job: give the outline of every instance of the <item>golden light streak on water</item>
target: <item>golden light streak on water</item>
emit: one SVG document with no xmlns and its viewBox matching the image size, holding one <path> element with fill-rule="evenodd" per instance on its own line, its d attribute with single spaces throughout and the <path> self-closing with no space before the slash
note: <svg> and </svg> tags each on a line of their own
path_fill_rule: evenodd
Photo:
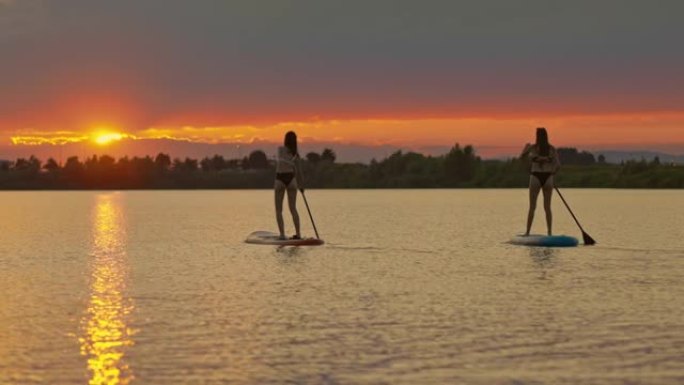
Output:
<svg viewBox="0 0 684 385">
<path fill-rule="evenodd" d="M 90 296 L 87 310 L 82 321 L 83 335 L 80 339 L 81 347 L 81 354 L 88 357 L 87 364 L 90 373 L 89 384 L 100 385 L 128 384 L 133 378 L 133 373 L 125 360 L 126 349 L 134 344 L 132 337 L 133 332 L 127 324 L 127 320 L 134 308 L 132 300 L 125 295 L 128 269 L 126 258 L 124 221 L 119 194 L 97 194 L 93 215 L 93 242 Z"/>
</svg>

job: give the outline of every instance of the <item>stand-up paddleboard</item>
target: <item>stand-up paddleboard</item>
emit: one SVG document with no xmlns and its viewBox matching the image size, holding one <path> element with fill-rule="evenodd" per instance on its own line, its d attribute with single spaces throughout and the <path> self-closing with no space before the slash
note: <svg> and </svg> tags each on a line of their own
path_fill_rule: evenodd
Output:
<svg viewBox="0 0 684 385">
<path fill-rule="evenodd" d="M 313 238 L 291 239 L 287 239 L 281 240 L 278 234 L 267 231 L 255 231 L 249 235 L 245 241 L 247 243 L 265 245 L 288 246 L 313 246 L 324 245 L 324 240 Z"/>
<path fill-rule="evenodd" d="M 551 247 L 574 247 L 578 245 L 578 239 L 570 236 L 562 235 L 551 236 L 537 235 L 531 235 L 527 236 L 523 235 L 517 235 L 510 240 L 510 243 L 517 245 Z"/>
</svg>

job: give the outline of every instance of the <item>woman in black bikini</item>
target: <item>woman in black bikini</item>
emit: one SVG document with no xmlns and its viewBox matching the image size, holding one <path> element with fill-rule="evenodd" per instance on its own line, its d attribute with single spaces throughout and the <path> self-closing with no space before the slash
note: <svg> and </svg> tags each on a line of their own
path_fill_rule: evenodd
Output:
<svg viewBox="0 0 684 385">
<path fill-rule="evenodd" d="M 285 193 L 287 192 L 288 202 L 289 208 L 292 215 L 296 233 L 291 239 L 301 239 L 300 228 L 300 221 L 296 206 L 297 189 L 301 184 L 299 168 L 299 157 L 297 149 L 297 137 L 295 133 L 291 131 L 286 133 L 284 140 L 284 146 L 278 148 L 277 161 L 276 159 L 275 197 L 276 217 L 281 239 L 285 239 L 284 222 L 282 212 Z M 304 188 L 299 188 L 302 193 Z"/>
<path fill-rule="evenodd" d="M 552 223 L 551 200 L 554 187 L 554 175 L 558 170 L 560 166 L 557 152 L 555 148 L 549 144 L 547 132 L 545 128 L 537 128 L 536 135 L 536 142 L 534 145 L 527 143 L 520 157 L 529 156 L 531 163 L 529 190 L 529 195 L 530 201 L 526 231 L 525 235 L 529 235 L 533 221 L 539 190 L 543 191 L 544 203 L 548 235 L 552 235 Z"/>
</svg>

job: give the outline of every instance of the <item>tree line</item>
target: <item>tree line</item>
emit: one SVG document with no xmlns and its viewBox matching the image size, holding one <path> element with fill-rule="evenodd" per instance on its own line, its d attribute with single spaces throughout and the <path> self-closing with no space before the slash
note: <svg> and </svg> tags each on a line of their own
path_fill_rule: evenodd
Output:
<svg viewBox="0 0 684 385">
<path fill-rule="evenodd" d="M 220 155 L 199 159 L 187 158 L 173 158 L 168 154 L 160 153 L 155 156 L 114 158 L 108 155 L 94 156 L 81 160 L 77 157 L 70 157 L 62 165 L 51 158 L 44 162 L 34 156 L 0 163 L 0 189 L 215 189 L 272 188 L 276 165 L 263 151 L 257 150 L 242 159 L 227 159 Z M 412 152 L 397 151 L 382 160 L 373 159 L 370 163 L 338 163 L 333 149 L 325 149 L 321 153 L 311 152 L 304 155 L 301 162 L 306 188 L 509 188 L 527 186 L 529 179 L 529 159 L 513 158 L 505 160 L 484 160 L 477 156 L 474 146 L 455 144 L 445 155 L 433 156 Z M 652 161 L 630 161 L 619 164 L 608 164 L 602 156 L 595 158 L 593 154 L 572 148 L 559 148 L 558 153 L 563 166 L 555 182 L 561 187 L 684 188 L 684 167 L 664 164 L 657 158 Z"/>
</svg>

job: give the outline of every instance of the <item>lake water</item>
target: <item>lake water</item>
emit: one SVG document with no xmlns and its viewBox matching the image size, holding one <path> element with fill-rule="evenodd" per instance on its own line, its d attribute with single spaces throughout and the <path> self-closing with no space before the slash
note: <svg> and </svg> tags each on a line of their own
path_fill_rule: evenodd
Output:
<svg viewBox="0 0 684 385">
<path fill-rule="evenodd" d="M 527 199 L 526 190 L 311 190 L 306 193 L 319 231 L 328 244 L 319 248 L 279 248 L 242 243 L 250 231 L 275 229 L 271 191 L 1 192 L 0 199 L 0 384 L 220 384 L 684 384 L 684 193 L 680 191 L 569 190 L 563 192 L 589 234 L 599 242 L 597 246 L 566 249 L 529 248 L 507 244 L 509 237 L 524 230 Z M 555 233 L 581 235 L 557 196 L 554 201 Z M 303 202 L 299 204 L 305 235 L 313 234 Z M 535 226 L 536 233 L 545 230 L 541 206 Z"/>
</svg>

